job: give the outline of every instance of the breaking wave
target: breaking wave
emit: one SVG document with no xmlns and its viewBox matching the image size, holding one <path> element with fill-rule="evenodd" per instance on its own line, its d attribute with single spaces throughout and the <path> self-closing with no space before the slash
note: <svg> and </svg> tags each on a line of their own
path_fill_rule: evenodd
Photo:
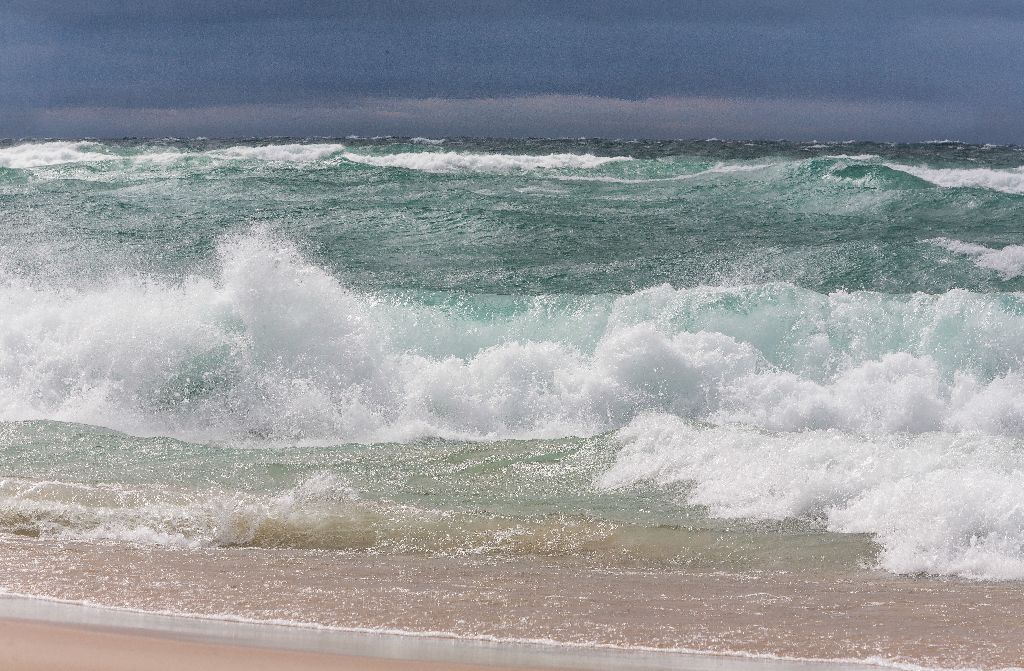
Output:
<svg viewBox="0 0 1024 671">
<path fill-rule="evenodd" d="M 1020 277 L 1024 272 L 1024 246 L 1018 245 L 1008 245 L 1000 249 L 996 249 L 948 238 L 940 237 L 928 241 L 951 252 L 972 258 L 977 267 L 998 272 L 1004 280 Z"/>
<path fill-rule="evenodd" d="M 843 533 L 870 533 L 881 547 L 880 566 L 895 573 L 953 574 L 980 579 L 1024 579 L 1024 511 L 1018 503 L 1024 495 L 1024 455 L 1018 442 L 970 434 L 933 433 L 868 436 L 831 431 L 768 433 L 740 427 L 699 427 L 671 414 L 640 416 L 618 434 L 624 446 L 615 465 L 597 481 L 600 487 L 615 489 L 650 480 L 720 517 L 750 519 L 817 518 L 828 530 Z"/>
<path fill-rule="evenodd" d="M 411 554 L 572 554 L 607 545 L 620 533 L 619 524 L 562 516 L 521 519 L 360 500 L 357 493 L 343 479 L 326 472 L 304 479 L 293 488 L 277 493 L 247 493 L 213 490 L 188 491 L 170 487 L 44 482 L 12 478 L 0 479 L 0 528 L 12 533 L 54 540 L 111 540 L 184 547 L 282 547 L 351 550 Z"/>
<path fill-rule="evenodd" d="M 358 153 L 341 144 L 290 143 L 251 146 L 239 145 L 194 152 L 161 148 L 117 148 L 90 141 L 57 141 L 21 144 L 0 149 L 0 167 L 15 169 L 28 169 L 76 163 L 107 161 L 130 161 L 148 163 L 166 163 L 183 160 L 230 161 L 257 161 L 307 163 L 336 158 L 363 165 L 400 168 L 430 172 L 501 172 L 546 169 L 589 169 L 616 162 L 633 160 L 624 156 L 601 157 L 590 154 L 561 153 L 532 155 L 516 154 L 426 151 L 388 153 Z M 414 137 L 413 144 L 438 145 L 445 141 Z"/>
<path fill-rule="evenodd" d="M 600 157 L 589 154 L 558 154 L 536 155 L 486 154 L 429 151 L 431 152 L 412 152 L 374 155 L 345 152 L 343 155 L 346 160 L 379 167 L 393 167 L 430 172 L 477 171 L 482 172 L 503 172 L 523 170 L 576 168 L 581 169 L 594 168 L 610 163 L 632 160 L 628 157 Z"/>
<path fill-rule="evenodd" d="M 1001 170 L 986 168 L 934 168 L 901 164 L 886 163 L 886 167 L 909 174 L 941 187 L 950 188 L 978 188 L 1012 194 L 1024 194 L 1024 168 Z"/>
<path fill-rule="evenodd" d="M 15 169 L 25 169 L 60 164 L 90 161 L 107 160 L 117 157 L 102 152 L 102 145 L 94 142 L 73 142 L 55 141 L 36 143 L 22 144 L 9 147 L 0 148 L 0 167 Z"/>
<path fill-rule="evenodd" d="M 90 141 L 63 141 L 29 142 L 0 148 L 0 168 L 31 170 L 71 164 L 140 165 L 173 165 L 184 161 L 193 167 L 241 161 L 259 161 L 273 163 L 345 163 L 437 173 L 465 172 L 492 173 L 556 170 L 589 170 L 616 163 L 634 162 L 642 166 L 626 175 L 563 175 L 559 178 L 637 184 L 690 180 L 698 176 L 729 175 L 735 173 L 757 173 L 768 168 L 798 168 L 773 172 L 776 179 L 803 180 L 809 176 L 799 166 L 814 166 L 825 160 L 828 168 L 824 174 L 810 173 L 817 178 L 844 179 L 855 185 L 875 187 L 879 185 L 895 188 L 906 186 L 906 177 L 944 188 L 978 188 L 1008 194 L 1024 194 L 1024 168 L 931 167 L 890 161 L 877 154 L 838 154 L 796 159 L 778 157 L 768 161 L 718 161 L 694 172 L 692 158 L 680 157 L 682 161 L 672 170 L 673 160 L 641 160 L 626 156 L 599 156 L 589 153 L 516 154 L 439 150 L 445 140 L 417 137 L 403 142 L 394 140 L 396 146 L 422 145 L 424 149 L 416 151 L 387 151 L 380 147 L 366 151 L 340 143 L 283 143 L 260 145 L 241 144 L 208 149 L 151 145 L 113 145 Z M 906 176 L 902 181 L 894 175 Z"/>
<path fill-rule="evenodd" d="M 339 452 L 469 441 L 516 439 L 601 445 L 602 462 L 561 489 L 559 514 L 465 513 L 445 486 L 439 499 L 390 504 L 333 471 L 310 476 L 309 462 L 279 481 L 180 487 L 165 475 L 85 476 L 36 466 L 0 481 L 0 529 L 48 538 L 116 540 L 189 546 L 297 546 L 386 552 L 556 554 L 636 547 L 663 525 L 686 524 L 694 506 L 719 519 L 798 520 L 796 527 L 872 538 L 885 570 L 1024 579 L 1024 460 L 1024 294 L 1010 292 L 1024 275 L 1024 247 L 1007 238 L 1024 189 L 1024 174 L 1008 153 L 988 168 L 924 167 L 977 160 L 978 148 L 941 154 L 868 145 L 836 156 L 731 146 L 705 154 L 643 145 L 437 141 L 414 137 L 376 145 L 360 139 L 263 145 L 219 141 L 160 143 L 36 142 L 0 147 L 0 174 L 14 221 L 0 258 L 0 422 L 54 420 L 187 440 L 201 471 L 214 451 L 254 445 L 318 461 Z M 642 530 L 591 512 L 617 510 L 634 489 L 663 516 Z M 315 249 L 364 284 L 354 289 L 299 249 Z M 513 280 L 467 282 L 464 262 Z M 578 496 L 618 497 L 589 509 Z M 775 275 L 744 270 L 775 263 L 786 265 Z M 143 438 L 121 451 L 148 455 Z M 455 286 L 495 293 L 425 290 Z M 46 178 L 83 180 L 55 188 Z M 140 263 L 120 263 L 118 254 L 137 254 Z M 650 550 L 662 558 L 676 539 Z M 20 459 L 20 437 L 5 448 Z M 553 448 L 539 460 L 568 458 Z M 110 269 L 152 267 L 153 274 Z"/>
<path fill-rule="evenodd" d="M 436 304 L 411 296 L 351 292 L 325 270 L 305 260 L 293 246 L 258 231 L 224 239 L 215 276 L 194 276 L 177 285 L 133 275 L 96 287 L 46 287 L 11 280 L 0 286 L 0 389 L 0 419 L 56 419 L 110 427 L 143 435 L 161 434 L 201 440 L 260 439 L 341 443 L 415 439 L 424 436 L 476 439 L 587 436 L 621 428 L 642 412 L 661 411 L 717 424 L 739 423 L 773 430 L 839 429 L 856 432 L 976 431 L 1005 436 L 1024 436 L 1024 301 L 1015 294 L 976 294 L 961 290 L 935 295 L 894 296 L 864 292 L 821 294 L 784 284 L 676 289 L 664 285 L 624 296 L 473 297 Z"/>
</svg>

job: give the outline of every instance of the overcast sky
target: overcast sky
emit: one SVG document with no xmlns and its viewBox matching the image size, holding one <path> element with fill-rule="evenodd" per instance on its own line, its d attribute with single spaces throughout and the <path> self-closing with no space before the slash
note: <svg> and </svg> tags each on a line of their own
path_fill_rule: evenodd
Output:
<svg viewBox="0 0 1024 671">
<path fill-rule="evenodd" d="M 1024 2 L 909 2 L 755 1 L 661 2 L 474 1 L 98 0 L 3 0 L 0 4 L 0 137 L 326 135 L 433 135 L 926 140 L 939 139 L 1024 144 Z"/>
</svg>

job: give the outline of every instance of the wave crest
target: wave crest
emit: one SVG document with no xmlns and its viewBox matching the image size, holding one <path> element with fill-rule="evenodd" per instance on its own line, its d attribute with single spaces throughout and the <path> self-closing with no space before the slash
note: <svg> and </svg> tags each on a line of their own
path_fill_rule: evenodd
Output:
<svg viewBox="0 0 1024 671">
<path fill-rule="evenodd" d="M 972 435 L 941 434 L 865 436 L 829 431 L 777 434 L 736 427 L 700 427 L 673 416 L 658 414 L 638 417 L 617 434 L 623 446 L 613 467 L 598 479 L 598 487 L 614 490 L 648 480 L 678 493 L 692 503 L 703 506 L 717 517 L 751 519 L 811 518 L 835 533 L 871 533 L 883 549 L 879 560 L 883 568 L 898 573 L 952 574 L 981 579 L 1024 579 L 1024 510 L 1017 503 L 1024 495 L 1024 457 L 1015 442 Z"/>
<path fill-rule="evenodd" d="M 934 168 L 901 164 L 885 163 L 888 168 L 912 175 L 938 186 L 948 188 L 978 188 L 1012 194 L 1024 194 L 1024 167 L 1007 170 L 1000 170 L 985 168 Z"/>
<path fill-rule="evenodd" d="M 951 252 L 972 258 L 977 267 L 998 272 L 1005 281 L 1024 275 L 1024 245 L 1008 245 L 1000 249 L 991 248 L 980 245 L 943 237 L 939 237 L 927 241 Z"/>
<path fill-rule="evenodd" d="M 643 412 L 661 411 L 720 424 L 737 422 L 773 430 L 836 429 L 873 432 L 981 431 L 1001 435 L 1024 435 L 1024 380 L 1018 370 L 1024 355 L 1024 304 L 1016 295 L 982 295 L 959 290 L 940 295 L 889 296 L 865 292 L 821 294 L 788 285 L 678 289 L 662 286 L 623 296 L 509 298 L 480 296 L 463 303 L 433 305 L 408 297 L 351 292 L 324 269 L 305 260 L 293 246 L 259 231 L 224 240 L 215 277 L 194 276 L 177 285 L 131 275 L 104 286 L 80 288 L 0 284 L 0 399 L 0 419 L 57 419 L 111 427 L 141 435 L 170 435 L 199 440 L 263 440 L 347 443 L 413 439 L 424 436 L 476 439 L 587 436 L 620 428 Z"/>
<path fill-rule="evenodd" d="M 371 155 L 347 152 L 342 155 L 347 161 L 379 167 L 392 167 L 431 172 L 451 172 L 462 171 L 485 172 L 502 172 L 544 169 L 564 169 L 568 168 L 585 169 L 598 167 L 610 163 L 632 160 L 628 156 L 600 157 L 590 154 L 554 154 L 538 155 L 484 154 L 429 151 Z"/>
<path fill-rule="evenodd" d="M 55 141 L 21 144 L 9 147 L 0 148 L 0 167 L 15 169 L 24 169 L 69 163 L 106 160 L 116 157 L 102 151 L 102 145 L 94 142 L 78 141 L 79 142 Z"/>
</svg>

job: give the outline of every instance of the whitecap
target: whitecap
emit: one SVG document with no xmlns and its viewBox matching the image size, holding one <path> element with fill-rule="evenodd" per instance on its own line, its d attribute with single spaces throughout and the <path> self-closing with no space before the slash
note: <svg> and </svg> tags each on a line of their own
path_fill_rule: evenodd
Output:
<svg viewBox="0 0 1024 671">
<path fill-rule="evenodd" d="M 829 430 L 794 433 L 767 433 L 739 426 L 701 427 L 672 415 L 656 414 L 637 417 L 616 435 L 622 446 L 614 465 L 596 481 L 600 489 L 616 489 L 647 481 L 676 492 L 692 504 L 706 506 L 714 517 L 754 520 L 811 519 L 832 532 L 872 534 L 882 549 L 879 561 L 882 568 L 897 573 L 951 574 L 980 579 L 1024 579 L 1024 509 L 1018 503 L 1024 496 L 1024 456 L 1016 442 L 968 434 L 933 433 L 866 436 Z"/>
<path fill-rule="evenodd" d="M 386 154 L 362 154 L 346 152 L 342 155 L 347 161 L 380 167 L 393 167 L 432 172 L 503 172 L 545 169 L 563 169 L 568 168 L 585 169 L 598 167 L 610 163 L 632 160 L 625 156 L 601 157 L 589 154 L 557 154 L 535 155 L 485 154 L 450 152 L 410 152 Z"/>
<path fill-rule="evenodd" d="M 1008 245 L 998 249 L 961 241 L 944 237 L 939 237 L 927 241 L 956 254 L 967 256 L 973 259 L 976 266 L 999 273 L 1004 280 L 1014 279 L 1024 274 L 1024 245 Z"/>
<path fill-rule="evenodd" d="M 0 167 L 19 169 L 33 168 L 61 164 L 114 159 L 119 157 L 101 152 L 102 146 L 95 142 L 78 141 L 76 142 L 60 141 L 29 143 L 0 148 Z"/>
<path fill-rule="evenodd" d="M 885 163 L 886 167 L 909 174 L 941 187 L 948 188 L 980 188 L 1004 193 L 1017 194 L 1024 194 L 1024 168 L 1001 170 L 986 168 L 933 168 L 891 163 Z"/>
</svg>

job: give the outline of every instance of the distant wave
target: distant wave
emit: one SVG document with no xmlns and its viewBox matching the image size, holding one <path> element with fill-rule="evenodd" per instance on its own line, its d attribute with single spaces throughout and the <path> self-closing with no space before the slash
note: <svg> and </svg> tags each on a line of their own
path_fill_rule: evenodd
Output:
<svg viewBox="0 0 1024 671">
<path fill-rule="evenodd" d="M 340 152 L 344 150 L 344 146 L 337 144 L 280 144 L 276 145 L 252 146 L 237 146 L 205 152 L 205 156 L 226 159 L 305 162 L 316 161 Z"/>
<path fill-rule="evenodd" d="M 158 146 L 126 146 L 87 141 L 30 142 L 0 149 L 0 168 L 31 170 L 68 165 L 87 164 L 167 170 L 203 169 L 228 161 L 247 162 L 292 163 L 345 162 L 384 168 L 395 168 L 435 173 L 471 172 L 486 173 L 558 170 L 588 170 L 619 162 L 636 161 L 640 167 L 629 174 L 552 175 L 559 179 L 630 184 L 640 184 L 691 180 L 699 176 L 755 172 L 772 167 L 815 165 L 823 160 L 835 162 L 823 179 L 842 179 L 846 184 L 875 188 L 902 188 L 892 174 L 906 175 L 943 188 L 975 188 L 1010 194 L 1024 194 L 1024 167 L 1000 169 L 988 168 L 937 168 L 886 161 L 876 154 L 837 154 L 811 158 L 746 161 L 721 161 L 710 167 L 693 173 L 693 157 L 672 168 L 672 161 L 635 159 L 629 156 L 598 156 L 587 153 L 518 154 L 444 151 L 434 149 L 445 140 L 416 137 L 406 142 L 424 145 L 424 150 L 387 152 L 385 147 L 364 151 L 336 143 L 286 143 L 255 146 L 239 145 L 196 151 Z M 798 180 L 807 177 L 796 170 L 783 173 L 778 178 Z M 854 178 L 842 173 L 844 166 L 868 171 Z M 96 179 L 95 175 L 83 171 L 82 179 Z M 887 177 L 878 172 L 895 171 Z M 55 175 L 66 176 L 67 172 L 61 171 Z M 679 167 L 687 171 L 678 175 Z"/>
<path fill-rule="evenodd" d="M 589 154 L 558 154 L 536 155 L 490 154 L 447 152 L 413 152 L 386 154 L 361 154 L 346 152 L 342 157 L 352 162 L 382 167 L 393 167 L 432 172 L 474 171 L 483 172 L 503 172 L 525 170 L 571 168 L 583 169 L 596 167 L 615 162 L 632 160 L 628 157 L 600 157 Z"/>
<path fill-rule="evenodd" d="M 941 187 L 952 188 L 979 188 L 1013 194 L 1024 194 L 1024 168 L 1001 170 L 985 168 L 932 168 L 892 163 L 885 163 L 886 167 L 909 174 Z"/>
<path fill-rule="evenodd" d="M 367 154 L 355 152 L 340 144 L 313 144 L 291 143 L 254 146 L 238 145 L 199 152 L 175 151 L 129 148 L 114 148 L 95 142 L 60 142 L 28 143 L 0 149 L 0 168 L 27 169 L 74 163 L 123 160 L 148 163 L 192 159 L 203 159 L 215 161 L 256 161 L 310 163 L 337 156 L 350 162 L 380 167 L 392 167 L 431 172 L 469 171 L 474 172 L 500 172 L 567 168 L 586 169 L 631 159 L 625 156 L 601 157 L 590 154 L 561 153 L 534 155 L 525 154 L 473 153 L 429 151 Z M 438 146 L 445 141 L 413 137 L 412 143 Z"/>
<path fill-rule="evenodd" d="M 695 172 L 665 177 L 637 178 L 624 178 L 605 175 L 553 175 L 554 179 L 565 181 L 589 181 L 624 184 L 637 184 L 682 181 L 709 175 L 755 172 L 784 165 L 784 163 L 769 163 L 749 164 L 719 163 L 709 168 Z"/>
<path fill-rule="evenodd" d="M 1024 245 L 1008 245 L 1000 249 L 991 248 L 980 245 L 943 237 L 939 237 L 928 241 L 951 252 L 972 258 L 978 267 L 997 272 L 1006 280 L 1012 279 L 1024 275 Z"/>
<path fill-rule="evenodd" d="M 856 155 L 840 154 L 835 155 L 828 155 L 823 158 L 832 159 L 842 159 L 860 161 L 867 161 L 880 158 L 877 154 L 858 154 Z"/>
<path fill-rule="evenodd" d="M 53 142 L 30 143 L 17 145 L 10 147 L 0 148 L 0 167 L 19 169 L 32 168 L 58 164 L 88 161 L 108 160 L 116 157 L 102 152 L 102 145 L 94 142 L 72 142 L 57 141 Z"/>
</svg>

